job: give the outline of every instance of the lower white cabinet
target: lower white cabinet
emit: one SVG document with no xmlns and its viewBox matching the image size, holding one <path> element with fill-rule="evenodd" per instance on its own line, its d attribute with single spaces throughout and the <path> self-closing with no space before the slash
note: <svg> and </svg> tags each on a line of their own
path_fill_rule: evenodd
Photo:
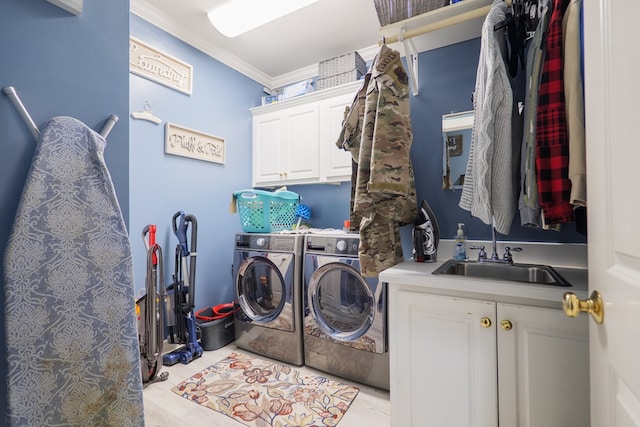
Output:
<svg viewBox="0 0 640 427">
<path fill-rule="evenodd" d="M 392 426 L 563 427 L 589 427 L 589 372 L 587 315 L 577 319 L 566 318 L 562 310 L 430 294 L 395 287 L 390 283 L 389 318 L 391 412 Z"/>
</svg>

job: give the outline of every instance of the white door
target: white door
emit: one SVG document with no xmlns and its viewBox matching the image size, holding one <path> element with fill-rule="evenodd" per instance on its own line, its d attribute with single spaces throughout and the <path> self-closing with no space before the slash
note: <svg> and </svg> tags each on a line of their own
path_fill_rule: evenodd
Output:
<svg viewBox="0 0 640 427">
<path fill-rule="evenodd" d="M 638 190 L 640 162 L 640 84 L 637 79 L 640 68 L 640 0 L 584 0 L 585 38 L 585 81 L 587 141 L 589 280 L 590 291 L 598 290 L 604 299 L 604 321 L 600 326 L 590 319 L 591 409 L 591 426 L 598 427 L 640 426 L 640 222 L 638 218 L 640 210 L 640 199 Z"/>
</svg>

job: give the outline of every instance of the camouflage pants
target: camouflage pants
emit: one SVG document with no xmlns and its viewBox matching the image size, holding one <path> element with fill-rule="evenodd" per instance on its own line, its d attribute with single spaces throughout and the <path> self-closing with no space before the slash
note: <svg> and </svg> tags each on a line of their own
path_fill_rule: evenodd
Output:
<svg viewBox="0 0 640 427">
<path fill-rule="evenodd" d="M 365 277 L 378 277 L 379 272 L 398 264 L 404 261 L 403 253 L 398 222 L 390 219 L 374 212 L 372 212 L 369 217 L 362 218 L 359 231 L 360 236 L 359 255 L 361 274 Z"/>
</svg>

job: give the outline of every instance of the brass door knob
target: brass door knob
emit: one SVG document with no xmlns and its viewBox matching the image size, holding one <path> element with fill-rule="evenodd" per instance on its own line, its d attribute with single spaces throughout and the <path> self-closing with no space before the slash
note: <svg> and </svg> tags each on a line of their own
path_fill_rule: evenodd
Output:
<svg viewBox="0 0 640 427">
<path fill-rule="evenodd" d="M 566 315 L 570 317 L 577 317 L 582 312 L 586 312 L 590 314 L 596 323 L 601 324 L 603 323 L 604 315 L 604 303 L 601 294 L 597 291 L 594 290 L 589 299 L 581 300 L 573 293 L 569 292 L 565 293 L 563 297 L 563 309 Z"/>
<path fill-rule="evenodd" d="M 507 321 L 506 319 L 501 321 L 501 325 L 502 329 L 508 331 L 512 329 L 512 324 L 508 319 Z"/>
<path fill-rule="evenodd" d="M 487 317 L 482 317 L 481 320 L 481 325 L 486 328 L 488 328 L 490 327 L 492 323 L 490 319 Z"/>
</svg>

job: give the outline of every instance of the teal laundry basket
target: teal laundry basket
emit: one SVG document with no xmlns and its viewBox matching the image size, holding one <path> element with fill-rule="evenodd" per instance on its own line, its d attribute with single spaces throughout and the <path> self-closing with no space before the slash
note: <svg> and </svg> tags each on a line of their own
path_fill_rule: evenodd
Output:
<svg viewBox="0 0 640 427">
<path fill-rule="evenodd" d="M 296 219 L 295 215 L 297 207 L 301 198 L 297 193 L 285 190 L 281 190 L 273 192 L 252 189 L 250 190 L 241 190 L 233 193 L 233 197 L 237 204 L 237 211 L 239 215 L 243 231 L 247 232 L 266 233 L 291 229 Z"/>
</svg>

